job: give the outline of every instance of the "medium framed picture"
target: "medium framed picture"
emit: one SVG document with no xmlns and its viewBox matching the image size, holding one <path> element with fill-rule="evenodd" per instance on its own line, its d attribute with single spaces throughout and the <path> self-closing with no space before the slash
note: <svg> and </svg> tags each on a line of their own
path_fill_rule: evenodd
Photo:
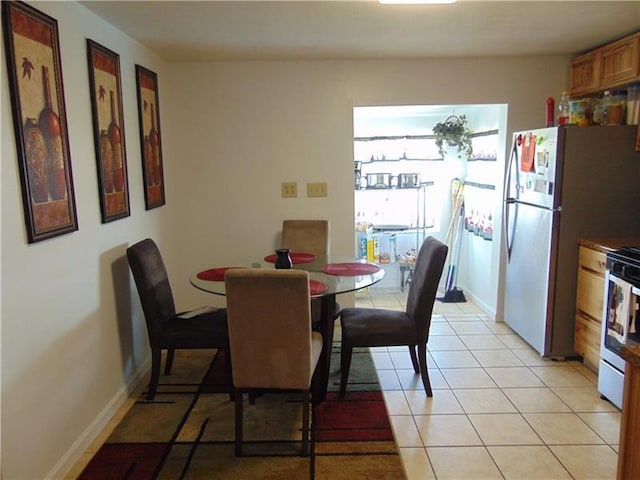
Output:
<svg viewBox="0 0 640 480">
<path fill-rule="evenodd" d="M 102 220 L 104 224 L 130 215 L 123 109 L 119 55 L 91 40 L 87 39 L 90 88 L 98 178 L 98 182 Z"/>
<path fill-rule="evenodd" d="M 67 128 L 57 21 L 25 3 L 2 1 L 2 14 L 6 58 L 23 201 L 23 205 L 28 241 L 32 243 L 74 231 L 78 229 Z"/>
<path fill-rule="evenodd" d="M 165 199 L 162 152 L 161 143 L 160 123 L 157 74 L 139 65 L 136 65 L 136 83 L 137 87 L 141 153 L 143 161 L 143 173 L 146 209 L 152 209 L 165 204 Z"/>
</svg>

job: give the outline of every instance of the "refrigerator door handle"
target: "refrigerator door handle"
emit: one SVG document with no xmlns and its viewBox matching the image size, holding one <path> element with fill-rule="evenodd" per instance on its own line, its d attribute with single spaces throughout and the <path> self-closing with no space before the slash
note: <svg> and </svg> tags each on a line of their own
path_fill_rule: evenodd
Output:
<svg viewBox="0 0 640 480">
<path fill-rule="evenodd" d="M 506 169 L 504 185 L 505 190 L 503 206 L 503 225 L 504 239 L 507 251 L 507 261 L 509 262 L 511 258 L 512 244 L 514 235 L 513 235 L 517 217 L 518 207 L 516 201 L 519 194 L 519 177 L 516 178 L 516 190 L 514 198 L 510 198 L 509 195 L 511 188 L 511 173 L 515 162 L 516 168 L 517 169 L 518 162 L 517 143 L 517 138 L 514 136 L 512 153 Z M 510 229 L 510 221 L 509 216 L 510 204 L 515 208 L 515 212 L 513 220 L 513 224 Z"/>
</svg>

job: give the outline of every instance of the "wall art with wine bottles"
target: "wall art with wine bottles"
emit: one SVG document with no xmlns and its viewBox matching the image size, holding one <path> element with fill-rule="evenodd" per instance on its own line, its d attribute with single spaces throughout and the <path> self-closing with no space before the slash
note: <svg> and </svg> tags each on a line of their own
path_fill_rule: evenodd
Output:
<svg viewBox="0 0 640 480">
<path fill-rule="evenodd" d="M 87 38 L 87 47 L 94 136 L 97 163 L 98 181 L 102 221 L 104 223 L 130 216 L 124 122 L 119 55 Z"/>
<path fill-rule="evenodd" d="M 139 65 L 136 65 L 136 77 L 141 150 L 146 210 L 165 205 L 165 197 L 160 123 L 157 74 Z"/>
<path fill-rule="evenodd" d="M 12 108 L 24 212 L 28 242 L 32 243 L 74 231 L 78 229 L 67 127 L 57 21 L 25 3 L 2 1 L 5 51 Z"/>
</svg>

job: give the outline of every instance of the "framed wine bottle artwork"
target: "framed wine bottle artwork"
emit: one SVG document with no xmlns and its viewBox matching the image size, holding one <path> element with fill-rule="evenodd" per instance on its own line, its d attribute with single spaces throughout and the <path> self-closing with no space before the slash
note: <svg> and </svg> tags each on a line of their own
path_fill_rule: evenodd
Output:
<svg viewBox="0 0 640 480">
<path fill-rule="evenodd" d="M 22 193 L 22 199 L 28 243 L 33 243 L 73 231 L 78 229 L 63 88 L 58 30 L 56 20 L 24 2 L 2 2 L 2 15 L 6 58 L 18 162 Z"/>
<path fill-rule="evenodd" d="M 161 206 L 165 204 L 165 196 L 160 126 L 157 74 L 139 65 L 135 65 L 138 102 L 138 109 L 143 176 L 146 208 L 148 210 Z"/>
<path fill-rule="evenodd" d="M 122 94 L 119 55 L 87 38 L 87 48 L 95 149 L 96 153 L 99 192 L 102 222 L 107 223 L 130 215 L 129 197 Z"/>
</svg>

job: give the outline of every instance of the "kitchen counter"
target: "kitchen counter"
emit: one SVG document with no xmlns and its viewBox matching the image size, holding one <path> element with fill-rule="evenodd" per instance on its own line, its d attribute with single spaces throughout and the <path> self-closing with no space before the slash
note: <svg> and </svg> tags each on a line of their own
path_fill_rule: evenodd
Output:
<svg viewBox="0 0 640 480">
<path fill-rule="evenodd" d="M 637 453 L 640 448 L 640 346 L 634 345 L 622 346 L 621 355 L 627 363 L 624 382 L 624 393 L 622 409 L 619 447 L 617 476 L 618 480 L 640 478 L 640 458 Z"/>
<path fill-rule="evenodd" d="M 578 244 L 582 246 L 606 253 L 619 248 L 629 246 L 640 246 L 640 237 L 614 237 L 610 238 L 603 237 L 599 238 L 582 238 L 578 239 Z"/>
</svg>

